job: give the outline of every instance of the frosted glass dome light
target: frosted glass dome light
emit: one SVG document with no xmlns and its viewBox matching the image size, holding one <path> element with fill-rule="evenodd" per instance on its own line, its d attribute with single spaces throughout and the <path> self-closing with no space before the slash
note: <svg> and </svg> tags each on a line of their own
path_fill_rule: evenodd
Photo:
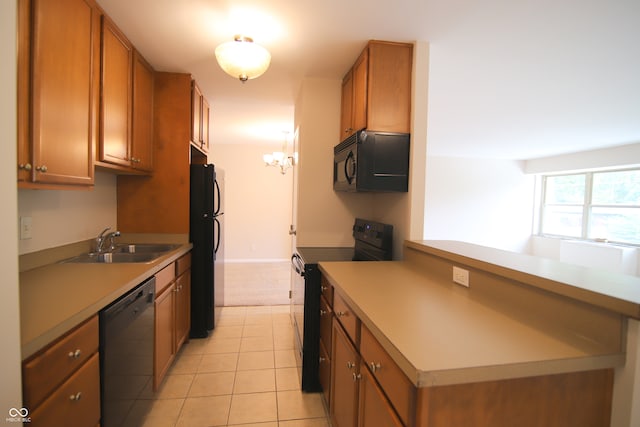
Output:
<svg viewBox="0 0 640 427">
<path fill-rule="evenodd" d="M 237 78 L 244 83 L 248 80 L 256 78 L 263 74 L 268 68 L 270 64 L 271 56 L 269 52 L 263 47 L 254 43 L 250 37 L 236 35 L 233 41 L 224 43 L 218 46 L 215 50 L 215 55 L 218 63 L 225 72 L 235 78 Z"/>
</svg>

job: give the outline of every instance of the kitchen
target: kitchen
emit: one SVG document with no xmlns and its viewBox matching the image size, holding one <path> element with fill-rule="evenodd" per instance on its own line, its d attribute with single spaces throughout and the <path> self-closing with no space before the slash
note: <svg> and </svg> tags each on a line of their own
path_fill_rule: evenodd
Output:
<svg viewBox="0 0 640 427">
<path fill-rule="evenodd" d="M 426 169 L 426 187 L 432 189 L 431 196 L 427 190 L 427 197 L 430 207 L 425 209 L 417 199 L 411 203 L 417 205 L 417 209 L 411 208 L 411 221 L 404 220 L 408 214 L 404 204 L 407 200 L 397 197 L 382 197 L 381 204 L 394 206 L 393 213 L 398 215 L 403 219 L 389 221 L 407 227 L 407 232 L 400 232 L 405 235 L 415 235 L 414 230 L 408 231 L 409 227 L 415 227 L 418 231 L 423 227 L 414 223 L 424 222 L 425 232 L 430 239 L 443 237 L 461 239 L 468 237 L 477 240 L 489 239 L 486 233 L 494 234 L 493 238 L 500 240 L 496 245 L 519 249 L 526 240 L 526 233 L 522 232 L 520 227 L 501 220 L 512 215 L 524 218 L 528 215 L 506 211 L 500 211 L 501 216 L 495 217 L 495 211 L 490 207 L 482 204 L 478 210 L 475 204 L 488 194 L 481 189 L 483 185 L 490 185 L 495 189 L 504 181 L 515 178 L 526 188 L 531 184 L 529 179 L 523 178 L 514 162 L 487 159 L 453 160 L 446 157 L 441 161 L 433 157 L 424 161 L 426 168 L 412 165 L 415 180 L 419 182 L 419 171 Z M 89 238 L 95 234 L 95 224 L 105 225 L 114 223 L 112 211 L 93 208 L 108 205 L 114 201 L 113 184 L 112 176 L 98 176 L 97 192 L 83 194 L 40 194 L 26 196 L 27 200 L 21 199 L 21 203 L 25 203 L 28 211 L 29 197 L 38 198 L 35 206 L 47 212 L 44 223 L 37 221 L 33 224 L 41 229 L 34 230 L 44 246 L 60 244 L 71 241 Z M 309 241 L 323 238 L 339 243 L 348 239 L 348 229 L 353 217 L 348 205 L 355 202 L 350 199 L 333 195 L 330 188 L 326 186 L 313 196 L 332 201 L 332 217 L 315 218 L 306 216 L 311 223 L 299 223 L 300 238 L 304 239 L 305 227 Z M 306 94 L 317 99 L 326 99 L 327 106 L 334 106 L 339 96 L 338 92 L 339 80 L 308 80 L 304 88 Z M 447 186 L 452 183 L 452 177 L 459 173 L 467 178 L 455 182 L 461 191 L 469 191 L 468 182 L 478 183 L 472 194 L 467 195 L 463 198 L 456 198 L 447 193 Z M 455 236 L 451 226 L 453 218 L 445 218 L 446 211 L 450 212 L 453 203 L 458 215 L 456 223 L 463 223 L 463 227 L 455 227 Z M 420 130 L 426 135 L 426 123 L 422 121 L 414 124 L 414 141 L 420 141 Z M 7 340 L 17 330 L 15 311 L 12 318 L 8 309 L 6 325 L 14 324 L 14 329 L 8 329 Z M 490 180 L 482 171 L 487 168 L 496 171 L 501 170 L 501 179 Z M 526 211 L 529 197 L 521 196 L 525 201 L 512 204 L 512 209 Z M 7 228 L 5 236 L 16 235 L 15 226 L 18 222 L 9 218 L 5 223 L 13 225 Z M 324 140 L 331 138 L 336 126 L 327 125 L 325 130 L 329 135 L 318 134 L 317 138 Z M 319 162 L 312 179 L 330 174 Z M 437 98 L 438 92 L 446 89 L 434 85 L 429 87 L 429 99 Z M 419 111 L 420 107 L 426 110 L 426 102 L 416 106 L 414 113 L 419 117 L 425 117 L 426 111 Z M 15 301 L 17 297 L 11 293 L 16 290 L 2 290 L 9 293 L 4 301 Z M 7 162 L 10 178 L 2 181 L 13 183 L 14 176 L 10 173 L 14 165 Z M 13 187 L 8 185 L 3 194 L 15 194 Z M 522 192 L 512 189 L 508 194 L 512 197 L 517 197 Z M 4 259 L 11 260 L 17 257 L 11 250 Z M 327 122 L 335 121 L 337 112 L 333 111 L 333 116 L 326 118 Z M 259 164 L 260 172 L 275 173 Z M 228 155 L 238 157 L 231 147 L 227 147 Z M 16 158 L 12 151 L 2 157 L 8 159 Z M 289 252 L 286 246 L 280 257 L 285 258 Z M 426 97 L 427 87 L 423 81 L 422 92 Z M 313 204 L 309 203 L 309 211 L 317 210 Z M 14 358 L 12 366 L 16 366 L 15 362 L 16 354 L 5 356 Z M 52 227 L 51 224 L 63 224 L 67 227 Z M 438 186 L 436 182 L 448 182 L 445 186 Z M 308 113 L 321 118 L 315 110 Z M 432 119 L 433 126 L 437 126 L 439 121 Z M 12 375 L 12 370 L 8 369 L 7 378 Z M 444 72 L 435 68 L 431 73 Z M 288 228 L 288 218 L 284 223 L 284 228 Z M 320 106 L 319 111 L 330 111 Z M 227 159 L 221 158 L 220 163 L 226 163 Z M 481 178 L 485 180 L 482 184 L 476 180 Z M 430 60 L 435 61 L 437 51 Z M 474 205 L 474 210 L 468 209 L 469 205 Z M 38 243 L 36 239 L 32 239 L 31 244 Z M 17 279 L 13 281 L 6 280 L 11 283 L 17 283 Z M 499 231 L 503 232 L 498 236 L 494 235 Z M 12 123 L 7 114 L 8 124 Z M 273 179 L 284 178 L 276 175 Z M 11 12 L 2 16 L 12 16 Z M 11 106 L 7 106 L 8 111 L 11 112 Z M 262 151 L 270 151 L 267 147 Z M 312 157 L 318 153 L 310 153 Z M 426 210 L 424 215 L 419 212 Z M 372 214 L 380 215 L 379 211 Z M 499 230 L 495 224 L 500 224 Z M 15 306 L 7 303 L 8 307 Z M 5 248 L 8 252 L 12 248 Z"/>
</svg>

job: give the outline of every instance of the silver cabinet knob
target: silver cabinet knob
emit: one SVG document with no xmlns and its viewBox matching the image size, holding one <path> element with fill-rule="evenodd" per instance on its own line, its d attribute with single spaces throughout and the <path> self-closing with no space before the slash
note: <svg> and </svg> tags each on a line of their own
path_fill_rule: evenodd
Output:
<svg viewBox="0 0 640 427">
<path fill-rule="evenodd" d="M 352 372 L 353 380 L 355 382 L 361 378 L 361 374 L 357 374 L 354 372 L 353 374 Z"/>
<path fill-rule="evenodd" d="M 347 360 L 346 365 L 348 369 L 353 369 L 355 367 L 355 363 L 351 362 L 352 361 L 348 361 Z"/>
<path fill-rule="evenodd" d="M 371 362 L 370 365 L 371 370 L 375 373 L 377 371 L 381 369 L 381 364 L 379 363 Z"/>
<path fill-rule="evenodd" d="M 327 314 L 327 311 L 320 309 L 320 316 L 323 316 Z"/>
<path fill-rule="evenodd" d="M 19 164 L 18 167 L 19 169 L 28 171 L 32 170 L 32 165 L 29 163 L 25 163 L 27 164 Z"/>
<path fill-rule="evenodd" d="M 69 399 L 72 401 L 79 401 L 81 398 L 83 393 L 79 392 L 78 393 L 70 395 Z"/>
<path fill-rule="evenodd" d="M 348 314 L 348 312 L 340 311 L 338 312 L 336 312 L 336 316 L 340 317 L 347 316 Z"/>
<path fill-rule="evenodd" d="M 41 173 L 46 173 L 48 169 L 46 165 L 36 166 L 36 171 L 43 172 Z"/>
<path fill-rule="evenodd" d="M 81 350 L 79 349 L 74 350 L 76 351 L 72 351 L 68 353 L 68 357 L 70 358 L 77 359 L 81 356 Z"/>
<path fill-rule="evenodd" d="M 319 363 L 324 363 L 326 360 L 327 359 L 321 356 L 319 358 Z"/>
</svg>

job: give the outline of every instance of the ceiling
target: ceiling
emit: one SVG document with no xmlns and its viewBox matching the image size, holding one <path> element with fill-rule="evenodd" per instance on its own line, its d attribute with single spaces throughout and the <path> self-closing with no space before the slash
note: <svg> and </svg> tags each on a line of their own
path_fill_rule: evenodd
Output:
<svg viewBox="0 0 640 427">
<path fill-rule="evenodd" d="M 640 3 L 636 0 L 524 0 L 520 2 L 460 0 L 298 0 L 97 0 L 156 70 L 192 73 L 212 105 L 213 143 L 264 143 L 282 140 L 282 131 L 292 129 L 294 101 L 303 78 L 342 78 L 368 39 L 430 42 L 428 153 L 441 156 L 528 159 L 611 146 L 640 143 L 640 24 Z M 235 34 L 249 35 L 273 54 L 270 68 L 263 76 L 243 84 L 224 73 L 215 63 L 214 47 L 232 39 Z"/>
</svg>

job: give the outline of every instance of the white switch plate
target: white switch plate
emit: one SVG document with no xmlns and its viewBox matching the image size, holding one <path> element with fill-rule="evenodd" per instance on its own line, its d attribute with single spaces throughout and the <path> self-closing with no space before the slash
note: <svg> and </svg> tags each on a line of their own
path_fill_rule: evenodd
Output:
<svg viewBox="0 0 640 427">
<path fill-rule="evenodd" d="M 458 284 L 467 287 L 469 287 L 469 271 L 458 267 L 453 266 L 453 281 Z"/>
<path fill-rule="evenodd" d="M 23 216 L 25 217 L 20 217 L 20 236 L 19 236 L 21 240 L 31 239 L 32 237 L 32 217 L 28 216 Z"/>
</svg>

